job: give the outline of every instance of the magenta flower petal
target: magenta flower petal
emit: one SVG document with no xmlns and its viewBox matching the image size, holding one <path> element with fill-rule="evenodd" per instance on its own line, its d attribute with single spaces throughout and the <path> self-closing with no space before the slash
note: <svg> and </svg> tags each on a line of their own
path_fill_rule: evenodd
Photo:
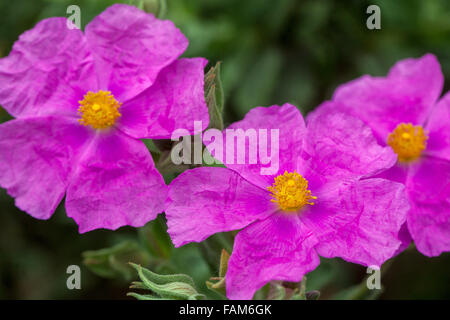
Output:
<svg viewBox="0 0 450 320">
<path fill-rule="evenodd" d="M 163 205 L 167 192 L 167 188 L 160 174 L 155 168 L 150 154 L 143 142 L 131 138 L 117 131 L 108 133 L 99 133 L 84 152 L 80 160 L 76 171 L 71 179 L 67 192 L 66 203 L 67 215 L 75 220 L 79 226 L 80 234 L 97 228 L 116 229 L 125 225 L 136 227 L 142 226 L 163 211 Z"/>
<path fill-rule="evenodd" d="M 194 131 L 194 121 L 202 121 L 203 129 L 206 129 L 209 123 L 209 118 L 208 111 L 204 96 L 204 68 L 207 62 L 204 58 L 196 58 L 188 59 L 184 58 L 176 61 L 161 71 L 158 76 L 155 82 L 150 88 L 131 100 L 123 104 L 121 108 L 122 117 L 118 120 L 121 129 L 128 134 L 136 138 L 170 139 L 174 130 L 181 128 L 189 130 L 193 135 Z"/>
<path fill-rule="evenodd" d="M 335 92 L 333 101 L 338 102 L 340 109 L 358 117 L 368 124 L 382 141 L 386 141 L 387 136 L 400 123 L 411 123 L 415 125 L 423 124 L 442 91 L 443 83 L 443 75 L 439 63 L 434 55 L 428 54 L 418 59 L 408 59 L 398 62 L 390 71 L 387 77 L 372 77 L 367 75 L 340 86 Z"/>
<path fill-rule="evenodd" d="M 296 215 L 286 216 L 277 214 L 265 220 L 256 222 L 239 232 L 235 239 L 233 253 L 229 261 L 226 279 L 227 296 L 231 299 L 251 299 L 256 291 L 271 280 L 281 280 L 295 282 L 301 281 L 303 275 L 316 268 L 319 264 L 319 258 L 313 247 L 317 242 L 312 232 L 305 227 Z"/>
<path fill-rule="evenodd" d="M 89 45 L 94 56 L 100 88 L 111 90 L 119 101 L 124 102 L 130 99 L 146 89 L 154 82 L 160 70 L 174 61 L 184 52 L 188 45 L 188 41 L 184 36 L 174 25 L 171 21 L 158 20 L 153 16 L 133 6 L 121 4 L 116 4 L 108 8 L 88 24 L 85 31 Z"/>
<path fill-rule="evenodd" d="M 185 172 L 172 181 L 165 205 L 165 209 L 169 233 L 175 246 L 180 246 L 190 242 L 200 242 L 215 233 L 239 229 L 244 227 L 256 220 L 265 218 L 278 209 L 270 201 L 270 193 L 250 183 L 235 172 L 226 168 L 214 167 L 202 167 Z"/>
<path fill-rule="evenodd" d="M 417 250 L 423 254 L 430 257 L 439 256 L 442 252 L 446 252 L 450 251 L 450 222 L 448 217 L 449 209 L 448 203 L 429 204 L 413 203 L 412 206 L 411 212 L 408 219 L 408 228 L 415 243 Z"/>
<path fill-rule="evenodd" d="M 75 116 L 78 105 L 78 100 L 82 99 L 84 93 L 88 90 L 97 90 L 97 84 L 93 63 L 93 59 L 88 50 L 86 41 L 81 31 L 77 29 L 68 30 L 65 18 L 49 18 L 40 22 L 32 29 L 22 34 L 15 43 L 11 52 L 7 57 L 0 59 L 0 103 L 12 116 L 17 117 L 55 114 L 59 114 Z"/>
<path fill-rule="evenodd" d="M 400 164 L 396 163 L 398 164 L 394 166 L 374 176 L 374 177 L 381 178 L 405 184 L 409 173 L 409 166 L 407 165 Z"/>
<path fill-rule="evenodd" d="M 311 187 L 317 186 L 329 180 L 354 179 L 372 175 L 382 171 L 394 165 L 396 161 L 396 156 L 390 147 L 381 147 L 377 142 L 373 135 L 372 130 L 360 120 L 342 113 L 333 112 L 326 109 L 319 109 L 310 116 L 309 115 L 307 124 L 308 130 L 305 142 L 305 152 L 310 156 L 303 171 L 305 175 L 311 183 Z"/>
<path fill-rule="evenodd" d="M 430 157 L 425 157 L 411 168 L 410 174 L 407 185 L 409 197 L 411 201 L 412 207 L 407 220 L 409 230 L 415 242 L 417 249 L 422 253 L 428 256 L 438 256 L 441 252 L 450 251 L 450 163 L 446 160 L 438 159 Z"/>
<path fill-rule="evenodd" d="M 409 232 L 407 227 L 407 223 L 404 223 L 401 228 L 398 234 L 398 238 L 401 242 L 401 244 L 394 255 L 395 257 L 409 247 L 412 241 L 412 238 Z"/>
<path fill-rule="evenodd" d="M 434 108 L 427 122 L 425 129 L 427 130 L 429 138 L 427 142 L 426 154 L 450 161 L 450 93 L 447 93 L 438 103 Z"/>
<path fill-rule="evenodd" d="M 403 185 L 383 179 L 368 179 L 355 182 L 330 184 L 324 187 L 317 195 L 318 199 L 300 219 L 312 230 L 319 241 L 316 247 L 318 254 L 327 258 L 340 257 L 348 261 L 368 266 L 373 265 L 380 265 L 393 256 L 401 244 L 398 235 L 400 228 L 404 224 L 409 207 Z"/>
<path fill-rule="evenodd" d="M 62 117 L 41 117 L 12 120 L 0 125 L 0 187 L 7 189 L 9 195 L 16 199 L 16 206 L 38 219 L 47 219 L 51 216 L 65 194 L 72 170 L 73 158 L 82 148 L 90 136 L 86 129 L 78 124 L 75 120 L 69 120 Z"/>
<path fill-rule="evenodd" d="M 274 177 L 287 171 L 293 171 L 300 167 L 301 157 L 299 156 L 303 146 L 303 141 L 305 134 L 305 124 L 302 116 L 299 110 L 294 106 L 290 104 L 286 104 L 282 106 L 260 107 L 253 108 L 249 111 L 243 120 L 234 123 L 223 131 L 224 139 L 223 137 L 224 145 L 231 149 L 230 146 L 234 146 L 234 151 L 230 152 L 224 148 L 223 161 L 227 167 L 234 170 L 253 183 L 265 189 L 273 183 Z M 270 168 L 270 164 L 262 164 L 261 158 L 258 153 L 256 160 L 257 164 L 250 164 L 249 157 L 249 146 L 244 150 L 238 147 L 237 138 L 233 145 L 226 142 L 226 132 L 228 129 L 235 130 L 242 129 L 243 133 L 249 130 L 254 130 L 257 138 L 260 129 L 267 129 L 267 148 L 264 147 L 259 140 L 255 140 L 254 146 L 258 145 L 264 151 L 268 150 L 267 155 L 275 154 L 271 147 L 271 130 L 278 130 L 279 134 L 279 156 L 274 159 L 273 163 L 277 162 L 275 172 L 271 174 L 261 174 L 261 168 Z M 238 164 L 238 155 L 246 151 L 244 164 Z M 234 155 L 230 161 L 226 161 L 226 152 Z M 209 142 L 205 142 L 206 146 L 209 147 Z"/>
</svg>

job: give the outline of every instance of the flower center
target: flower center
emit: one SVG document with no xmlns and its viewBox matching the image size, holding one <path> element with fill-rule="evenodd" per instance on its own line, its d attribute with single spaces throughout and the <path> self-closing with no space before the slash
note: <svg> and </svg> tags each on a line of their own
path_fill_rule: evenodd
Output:
<svg viewBox="0 0 450 320">
<path fill-rule="evenodd" d="M 393 132 L 388 135 L 387 143 L 393 150 L 397 154 L 399 162 L 408 162 L 416 159 L 420 156 L 422 151 L 426 148 L 426 141 L 428 138 L 421 126 L 414 126 L 410 123 L 406 124 L 402 123 L 397 126 Z"/>
<path fill-rule="evenodd" d="M 295 211 L 306 205 L 314 205 L 314 203 L 310 201 L 318 198 L 311 195 L 311 191 L 308 188 L 308 181 L 294 171 L 293 173 L 288 173 L 286 170 L 285 173 L 276 177 L 272 186 L 268 187 L 268 189 L 272 194 L 273 199 L 270 201 L 277 203 L 283 211 Z"/>
<path fill-rule="evenodd" d="M 95 93 L 90 91 L 85 95 L 83 100 L 79 101 L 80 105 L 78 112 L 81 117 L 78 121 L 85 126 L 89 125 L 95 129 L 102 129 L 110 127 L 114 124 L 117 118 L 121 116 L 118 110 L 121 105 L 109 91 L 103 91 L 101 90 Z"/>
</svg>

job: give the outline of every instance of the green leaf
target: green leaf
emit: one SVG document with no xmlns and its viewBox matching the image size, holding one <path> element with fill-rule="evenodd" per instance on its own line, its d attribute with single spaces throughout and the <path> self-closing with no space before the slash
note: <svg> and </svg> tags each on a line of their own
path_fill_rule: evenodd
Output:
<svg viewBox="0 0 450 320">
<path fill-rule="evenodd" d="M 130 288 L 133 289 L 149 290 L 155 295 L 143 295 L 131 292 L 127 294 L 141 300 L 157 300 L 161 299 L 174 300 L 200 300 L 205 298 L 205 296 L 198 293 L 195 287 L 193 279 L 187 275 L 183 274 L 165 275 L 160 275 L 153 272 L 134 263 L 129 263 L 137 272 L 139 277 L 142 282 L 132 282 Z"/>
<path fill-rule="evenodd" d="M 128 293 L 127 292 L 127 296 L 130 296 L 136 298 L 138 300 L 167 300 L 167 299 L 156 297 L 152 295 L 143 295 L 132 292 Z"/>
<path fill-rule="evenodd" d="M 205 76 L 205 97 L 208 108 L 210 119 L 210 128 L 216 128 L 223 131 L 224 126 L 223 121 L 224 99 L 224 95 L 222 83 L 220 75 L 220 69 L 221 63 L 219 62 L 207 72 Z"/>
<path fill-rule="evenodd" d="M 215 281 L 217 282 L 206 281 L 206 285 L 208 289 L 213 290 L 221 289 L 219 291 L 221 292 L 225 290 L 221 290 L 225 288 L 225 278 L 223 277 L 211 277 L 210 280 Z"/>
<path fill-rule="evenodd" d="M 157 274 L 145 268 L 143 268 L 138 265 L 133 263 L 128 263 L 137 271 L 141 270 L 145 278 L 146 279 L 157 284 L 162 284 L 160 285 L 167 284 L 173 282 L 183 282 L 188 284 L 192 286 L 195 286 L 193 279 L 189 276 L 184 274 L 162 275 Z"/>
<path fill-rule="evenodd" d="M 224 249 L 222 249 L 220 261 L 219 273 L 219 277 L 225 277 L 226 273 L 227 273 L 228 263 L 230 258 L 230 254 Z"/>
<path fill-rule="evenodd" d="M 153 154 L 161 154 L 161 151 L 157 146 L 153 140 L 149 139 L 141 139 L 144 143 L 149 151 Z"/>
</svg>

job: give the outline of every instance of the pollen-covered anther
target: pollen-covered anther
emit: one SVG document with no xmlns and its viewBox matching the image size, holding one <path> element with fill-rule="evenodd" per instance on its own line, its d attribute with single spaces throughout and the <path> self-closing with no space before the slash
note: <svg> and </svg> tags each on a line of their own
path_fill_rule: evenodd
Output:
<svg viewBox="0 0 450 320">
<path fill-rule="evenodd" d="M 412 161 L 420 157 L 421 153 L 426 147 L 426 142 L 428 138 L 424 130 L 421 126 L 414 126 L 410 123 L 406 124 L 402 123 L 395 128 L 393 132 L 388 135 L 387 143 L 393 150 L 397 154 L 399 162 L 407 162 Z"/>
<path fill-rule="evenodd" d="M 299 174 L 295 172 L 289 174 L 286 170 L 285 173 L 276 177 L 272 186 L 268 187 L 268 189 L 272 194 L 273 199 L 270 201 L 277 203 L 282 210 L 287 211 L 296 211 L 307 205 L 313 205 L 315 203 L 311 201 L 318 198 L 311 195 L 311 191 L 308 188 L 308 181 Z"/>
<path fill-rule="evenodd" d="M 77 113 L 81 116 L 80 123 L 86 126 L 89 125 L 95 129 L 104 129 L 112 126 L 121 115 L 118 110 L 121 105 L 109 91 L 103 91 L 101 90 L 95 93 L 90 91 L 85 95 L 83 100 L 79 101 L 80 105 Z"/>
</svg>

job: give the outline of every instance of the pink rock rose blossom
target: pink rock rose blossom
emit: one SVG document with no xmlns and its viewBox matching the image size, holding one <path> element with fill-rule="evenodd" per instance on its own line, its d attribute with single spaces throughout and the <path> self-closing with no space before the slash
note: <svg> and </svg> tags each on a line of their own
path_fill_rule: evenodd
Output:
<svg viewBox="0 0 450 320">
<path fill-rule="evenodd" d="M 389 145 L 398 154 L 398 163 L 393 167 L 379 176 L 405 184 L 411 208 L 408 214 L 404 235 L 404 249 L 410 242 L 412 237 L 418 250 L 426 256 L 438 256 L 443 252 L 450 251 L 450 91 L 441 97 L 444 79 L 439 63 L 434 55 L 427 54 L 418 59 L 408 59 L 400 61 L 392 68 L 386 77 L 372 77 L 367 75 L 338 87 L 331 102 L 324 103 L 317 112 L 323 112 L 327 110 L 338 110 L 357 117 L 371 127 L 381 146 Z"/>
<path fill-rule="evenodd" d="M 160 20 L 132 6 L 112 5 L 87 25 L 85 32 L 67 27 L 66 18 L 51 18 L 41 21 L 32 29 L 22 34 L 7 57 L 0 59 L 0 103 L 15 119 L 0 125 L 0 184 L 15 199 L 17 207 L 39 219 L 49 219 L 65 195 L 67 215 L 76 221 L 81 233 L 100 228 L 114 229 L 126 225 L 138 227 L 155 218 L 163 209 L 167 188 L 161 175 L 155 168 L 152 158 L 144 143 L 139 138 L 168 139 L 174 129 L 183 128 L 193 131 L 193 120 L 201 120 L 206 127 L 208 123 L 208 111 L 204 100 L 203 81 L 206 60 L 202 58 L 178 58 L 188 46 L 188 41 L 172 22 Z"/>
<path fill-rule="evenodd" d="M 380 265 L 394 255 L 401 244 L 398 233 L 405 221 L 408 205 L 402 184 L 379 178 L 367 178 L 394 165 L 396 158 L 392 149 L 378 145 L 370 129 L 359 120 L 342 114 L 330 112 L 314 115 L 306 125 L 298 109 L 294 105 L 286 104 L 282 106 L 260 107 L 252 109 L 243 120 L 232 124 L 229 128 L 279 129 L 279 171 L 272 175 L 260 175 L 260 164 L 224 164 L 228 167 L 203 167 L 185 171 L 171 183 L 165 207 L 169 233 L 176 247 L 192 242 L 200 242 L 214 233 L 242 229 L 236 237 L 226 276 L 227 296 L 231 299 L 251 299 L 256 291 L 268 282 L 274 280 L 299 282 L 303 275 L 317 267 L 319 263 L 319 255 L 327 258 L 340 257 L 348 261 L 364 265 Z"/>
</svg>

